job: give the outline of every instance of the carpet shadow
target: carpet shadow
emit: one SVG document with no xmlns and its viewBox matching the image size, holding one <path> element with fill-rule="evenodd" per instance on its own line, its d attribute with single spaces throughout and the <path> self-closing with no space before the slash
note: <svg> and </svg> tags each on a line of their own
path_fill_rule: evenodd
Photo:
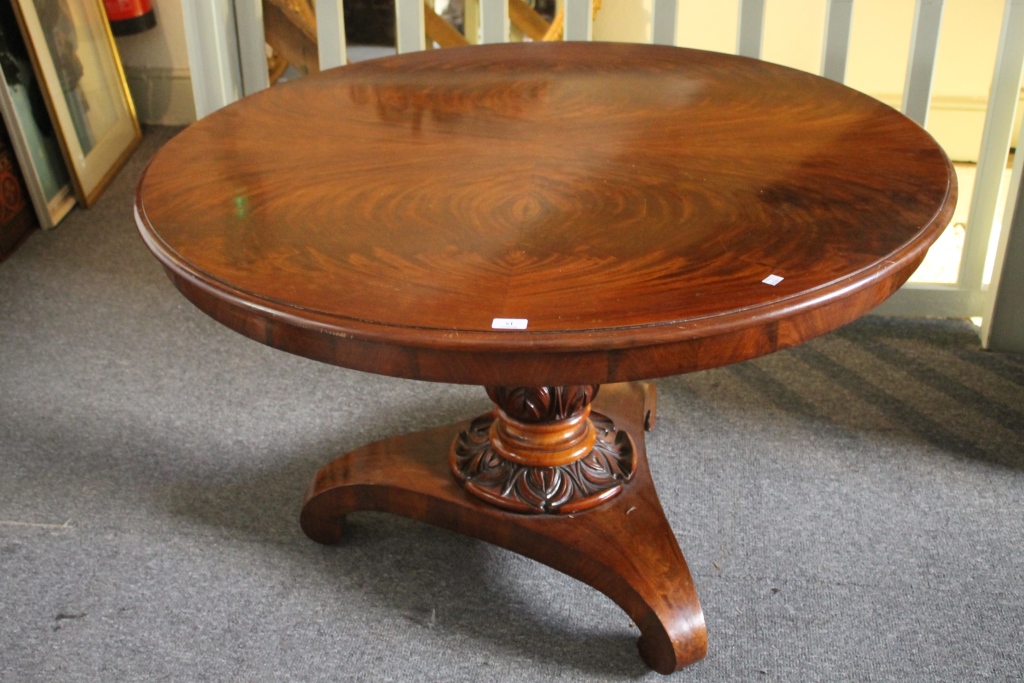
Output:
<svg viewBox="0 0 1024 683">
<path fill-rule="evenodd" d="M 347 517 L 345 537 L 336 546 L 319 546 L 302 534 L 298 521 L 302 493 L 318 467 L 338 454 L 329 444 L 313 450 L 281 457 L 279 466 L 258 471 L 235 467 L 229 476 L 199 477 L 178 483 L 170 502 L 169 513 L 250 542 L 283 544 L 292 555 L 298 572 L 320 572 L 325 593 L 324 605 L 343 605 L 352 601 L 351 590 L 358 590 L 360 601 L 370 600 L 387 619 L 407 622 L 411 630 L 442 628 L 459 640 L 475 643 L 480 651 L 574 668 L 583 674 L 633 678 L 650 673 L 636 652 L 636 628 L 616 630 L 611 624 L 627 625 L 628 617 L 606 597 L 579 595 L 592 590 L 573 578 L 489 544 L 423 523 L 384 513 L 356 512 Z M 577 624 L 565 616 L 563 606 L 585 602 L 584 624 Z M 543 590 L 518 580 L 519 573 L 542 576 Z M 336 616 L 340 624 L 349 617 L 340 609 Z"/>
<path fill-rule="evenodd" d="M 388 438 L 462 420 L 484 412 L 487 403 L 470 399 L 451 402 L 408 401 L 402 409 L 374 415 L 371 423 L 354 426 L 339 424 L 337 433 L 319 436 L 277 451 L 270 457 L 264 457 L 262 466 L 236 454 L 209 471 L 186 471 L 172 484 L 163 504 L 169 513 L 210 527 L 221 528 L 256 542 L 286 542 L 302 536 L 298 523 L 301 501 L 307 487 L 319 469 L 340 456 L 364 445 Z"/>
<path fill-rule="evenodd" d="M 512 552 L 424 523 L 386 514 L 362 512 L 348 516 L 345 536 L 338 545 L 316 549 L 325 559 L 319 566 L 325 587 L 353 583 L 370 596 L 382 612 L 407 623 L 411 629 L 443 629 L 470 645 L 470 651 L 501 658 L 529 659 L 604 679 L 637 678 L 652 674 L 640 658 L 635 645 L 639 633 L 634 627 L 616 628 L 627 624 L 628 618 L 611 600 L 575 579 Z"/>
<path fill-rule="evenodd" d="M 730 416 L 741 415 L 746 423 L 772 426 L 782 417 L 809 431 L 830 437 L 842 444 L 880 436 L 907 452 L 939 454 L 1024 472 L 1024 408 L 1024 388 L 1014 372 L 1016 358 L 982 351 L 968 323 L 894 320 L 868 317 L 802 345 L 731 366 L 658 380 L 666 401 L 703 410 L 710 419 L 725 423 L 724 429 L 735 428 Z"/>
</svg>

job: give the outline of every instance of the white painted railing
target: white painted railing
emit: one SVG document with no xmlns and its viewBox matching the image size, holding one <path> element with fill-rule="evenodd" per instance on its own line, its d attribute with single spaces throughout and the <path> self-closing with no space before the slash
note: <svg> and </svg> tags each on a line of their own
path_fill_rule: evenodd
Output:
<svg viewBox="0 0 1024 683">
<path fill-rule="evenodd" d="M 983 286 L 983 273 L 1018 101 L 1024 64 L 1024 0 L 1005 0 L 1005 8 L 958 282 L 954 284 L 908 284 L 883 306 L 884 313 L 960 317 L 984 316 L 983 340 L 992 337 L 998 345 L 1024 351 L 1024 313 L 1014 317 L 1024 307 L 1018 295 L 1024 294 L 1024 243 L 1019 224 L 1024 223 L 1024 202 L 1017 203 L 1022 164 L 1015 167 L 992 285 Z M 246 94 L 269 86 L 263 45 L 262 0 L 183 0 L 197 113 L 200 117 Z M 945 0 L 916 0 L 902 108 L 905 114 L 922 125 L 926 124 Z M 822 0 L 827 6 L 820 75 L 841 82 L 845 81 L 855 0 Z M 318 51 L 321 69 L 346 63 L 342 0 L 316 0 Z M 732 0 L 739 3 L 736 53 L 761 58 L 766 14 L 771 0 Z M 424 0 L 396 0 L 396 51 L 403 53 L 426 49 Z M 510 31 L 508 0 L 479 0 L 479 39 L 469 42 L 508 42 Z M 650 41 L 657 44 L 676 45 L 679 0 L 652 0 Z M 593 35 L 593 0 L 565 0 L 564 35 L 566 40 L 591 40 Z"/>
<path fill-rule="evenodd" d="M 829 0 L 826 12 L 826 23 L 824 44 L 822 52 L 821 75 L 832 80 L 842 83 L 845 81 L 852 23 L 853 0 Z"/>
</svg>

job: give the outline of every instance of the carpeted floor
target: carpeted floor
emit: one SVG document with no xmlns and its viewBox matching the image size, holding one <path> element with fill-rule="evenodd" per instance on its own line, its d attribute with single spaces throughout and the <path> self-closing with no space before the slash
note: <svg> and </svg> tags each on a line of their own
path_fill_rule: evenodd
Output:
<svg viewBox="0 0 1024 683">
<path fill-rule="evenodd" d="M 306 539 L 296 524 L 300 497 L 314 471 L 338 453 L 371 440 L 454 421 L 487 408 L 483 389 L 382 378 L 321 365 L 250 342 L 202 315 L 176 292 L 136 235 L 131 210 L 134 185 L 147 158 L 174 131 L 149 129 L 144 146 L 92 210 L 77 210 L 55 231 L 33 235 L 0 269 L 0 681 L 655 681 L 635 652 L 636 629 L 610 600 L 572 579 L 506 551 L 402 518 L 376 514 L 353 515 L 344 544 L 326 549 Z M 647 439 L 653 474 L 698 586 L 711 636 L 708 658 L 673 678 L 697 681 L 1022 681 L 1024 645 L 1024 357 L 983 353 L 969 323 L 869 318 L 798 348 L 730 368 L 661 380 L 658 427 Z"/>
</svg>

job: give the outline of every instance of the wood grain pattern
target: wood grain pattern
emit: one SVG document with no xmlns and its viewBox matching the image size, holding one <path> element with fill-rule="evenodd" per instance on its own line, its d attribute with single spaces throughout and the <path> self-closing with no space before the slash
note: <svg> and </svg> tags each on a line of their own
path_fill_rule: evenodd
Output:
<svg viewBox="0 0 1024 683">
<path fill-rule="evenodd" d="M 482 46 L 408 55 L 360 64 L 282 85 L 234 104 L 191 126 L 157 154 L 139 185 L 136 206 L 140 231 L 181 290 L 211 316 L 262 342 L 330 363 L 401 377 L 489 385 L 602 383 L 692 371 L 764 354 L 833 329 L 869 311 L 907 279 L 951 216 L 957 190 L 951 164 L 930 136 L 895 110 L 835 83 L 771 64 L 726 55 L 659 46 L 568 43 Z M 497 317 L 529 319 L 526 331 L 493 331 L 490 322 Z M 775 287 L 761 283 L 771 273 L 785 278 Z"/>
<path fill-rule="evenodd" d="M 436 456 L 468 422 L 370 444 L 346 454 L 321 470 L 308 489 L 300 519 L 306 535 L 322 544 L 341 541 L 346 514 L 370 510 L 399 514 L 473 536 L 542 562 L 600 590 L 618 604 L 640 629 L 639 650 L 644 660 L 655 670 L 667 674 L 706 656 L 707 637 L 703 614 L 686 562 L 658 500 L 647 464 L 643 435 L 644 416 L 653 409 L 653 386 L 641 384 L 604 386 L 595 406 L 633 436 L 637 449 L 635 480 L 618 497 L 595 509 L 576 515 L 521 515 L 500 510 L 466 494 L 452 479 L 443 460 Z"/>
</svg>

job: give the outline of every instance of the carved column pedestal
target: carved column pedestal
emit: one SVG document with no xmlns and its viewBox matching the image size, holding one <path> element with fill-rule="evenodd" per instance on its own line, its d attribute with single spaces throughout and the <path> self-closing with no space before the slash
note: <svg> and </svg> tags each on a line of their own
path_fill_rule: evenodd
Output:
<svg viewBox="0 0 1024 683">
<path fill-rule="evenodd" d="M 496 405 L 494 411 L 476 419 L 452 441 L 450 463 L 453 474 L 468 492 L 493 505 L 519 513 L 572 513 L 589 509 L 618 495 L 635 471 L 635 448 L 628 434 L 618 430 L 608 417 L 591 412 L 591 402 L 599 387 L 595 385 L 557 387 L 488 387 L 487 392 Z"/>
<path fill-rule="evenodd" d="M 342 538 L 345 514 L 365 510 L 396 513 L 470 535 L 530 557 L 595 587 L 616 602 L 640 629 L 639 651 L 650 667 L 666 674 L 699 660 L 706 654 L 707 638 L 702 611 L 686 563 L 658 500 L 647 465 L 643 431 L 654 422 L 655 398 L 653 384 L 634 383 L 603 386 L 597 401 L 597 386 L 487 389 L 496 406 L 493 412 L 474 420 L 373 443 L 341 456 L 318 472 L 306 493 L 301 516 L 301 527 L 310 538 L 321 543 L 336 543 Z"/>
</svg>

